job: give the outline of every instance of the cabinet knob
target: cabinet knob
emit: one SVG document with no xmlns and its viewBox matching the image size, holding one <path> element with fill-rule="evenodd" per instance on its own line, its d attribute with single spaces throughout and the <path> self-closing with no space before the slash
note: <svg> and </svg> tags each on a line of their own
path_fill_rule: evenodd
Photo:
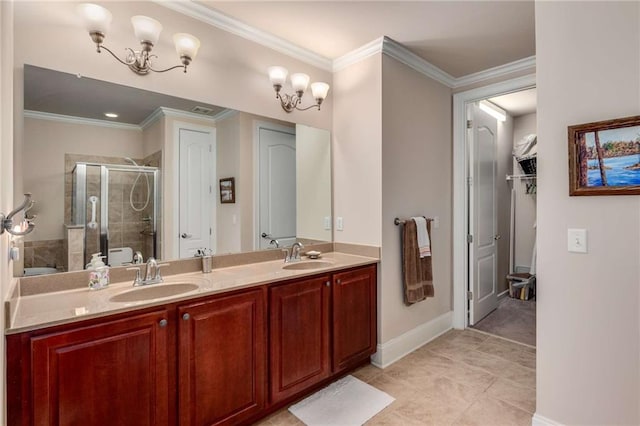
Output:
<svg viewBox="0 0 640 426">
<path fill-rule="evenodd" d="M 325 285 L 328 287 L 331 285 L 330 281 L 326 281 Z"/>
<path fill-rule="evenodd" d="M 341 284 L 341 279 L 337 279 L 336 282 L 337 284 Z"/>
<path fill-rule="evenodd" d="M 159 321 L 159 326 L 162 327 L 166 327 L 168 323 L 169 322 L 165 319 L 163 319 Z"/>
<path fill-rule="evenodd" d="M 182 319 L 186 321 L 190 319 L 190 315 L 189 313 L 185 313 L 182 315 Z"/>
</svg>

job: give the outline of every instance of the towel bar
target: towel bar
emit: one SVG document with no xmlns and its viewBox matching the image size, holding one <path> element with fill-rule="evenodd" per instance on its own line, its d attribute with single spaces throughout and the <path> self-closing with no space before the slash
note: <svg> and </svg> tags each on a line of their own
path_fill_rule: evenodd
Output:
<svg viewBox="0 0 640 426">
<path fill-rule="evenodd" d="M 394 224 L 397 226 L 405 223 L 407 219 L 401 219 L 397 217 L 394 220 Z M 426 218 L 424 215 L 423 217 L 428 221 L 433 221 L 433 219 L 431 218 Z"/>
</svg>

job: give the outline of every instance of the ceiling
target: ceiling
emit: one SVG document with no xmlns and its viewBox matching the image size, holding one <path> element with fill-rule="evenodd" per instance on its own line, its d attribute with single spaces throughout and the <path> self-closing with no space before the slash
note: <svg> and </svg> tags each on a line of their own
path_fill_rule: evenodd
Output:
<svg viewBox="0 0 640 426">
<path fill-rule="evenodd" d="M 514 118 L 520 116 L 536 112 L 537 104 L 537 88 L 531 88 L 533 89 L 524 90 L 488 99 L 490 101 L 506 111 Z"/>
<path fill-rule="evenodd" d="M 192 111 L 195 106 L 204 107 L 212 111 L 206 115 L 213 116 L 225 110 L 221 107 L 116 84 L 33 66 L 25 65 L 24 74 L 24 109 L 29 110 L 85 118 L 103 120 L 136 125 L 140 124 L 160 106 L 185 111 Z M 117 118 L 105 118 L 105 112 L 114 112 L 118 114 Z"/>
<path fill-rule="evenodd" d="M 387 36 L 402 44 L 417 55 L 455 77 L 459 77 L 535 55 L 534 1 L 326 1 L 219 1 L 203 0 L 196 3 L 220 12 L 258 29 L 272 34 L 329 59 L 336 59 L 382 36 Z"/>
</svg>

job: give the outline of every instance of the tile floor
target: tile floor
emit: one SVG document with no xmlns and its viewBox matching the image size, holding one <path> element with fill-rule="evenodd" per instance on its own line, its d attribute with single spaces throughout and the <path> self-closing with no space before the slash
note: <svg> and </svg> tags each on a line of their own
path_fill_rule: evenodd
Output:
<svg viewBox="0 0 640 426">
<path fill-rule="evenodd" d="M 369 421 L 366 425 L 530 425 L 535 408 L 535 349 L 472 330 L 459 331 L 453 329 L 383 370 L 369 364 L 354 372 L 354 376 L 387 393 L 397 399 L 393 403 Z M 260 422 L 260 426 L 287 425 L 304 425 L 284 408 Z"/>
</svg>

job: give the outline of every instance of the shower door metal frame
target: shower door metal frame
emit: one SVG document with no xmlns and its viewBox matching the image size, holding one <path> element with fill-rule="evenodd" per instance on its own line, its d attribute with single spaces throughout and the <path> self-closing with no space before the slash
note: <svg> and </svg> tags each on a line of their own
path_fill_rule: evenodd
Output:
<svg viewBox="0 0 640 426">
<path fill-rule="evenodd" d="M 159 171 L 157 167 L 120 165 L 104 164 L 95 164 L 101 166 L 101 199 L 100 242 L 100 249 L 103 256 L 106 256 L 106 263 L 108 263 L 109 237 L 108 222 L 109 190 L 109 172 L 114 171 L 140 173 L 151 173 L 153 176 L 153 195 L 154 199 L 152 229 L 153 237 L 152 235 L 153 257 L 157 257 L 157 222 L 159 210 L 159 188 L 158 181 Z"/>
</svg>

